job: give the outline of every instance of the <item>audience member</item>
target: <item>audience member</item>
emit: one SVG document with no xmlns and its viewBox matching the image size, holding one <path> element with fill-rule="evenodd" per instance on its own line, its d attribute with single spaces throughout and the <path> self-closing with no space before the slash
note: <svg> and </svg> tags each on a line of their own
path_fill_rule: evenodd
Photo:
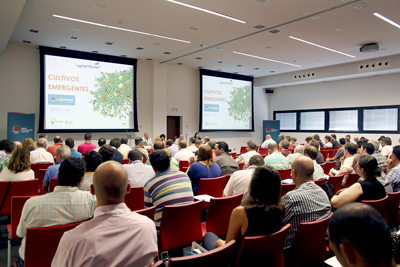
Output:
<svg viewBox="0 0 400 267">
<path fill-rule="evenodd" d="M 209 140 L 210 142 L 210 137 L 207 136 L 203 138 L 204 144 L 207 145 L 208 145 Z"/>
<path fill-rule="evenodd" d="M 175 141 L 176 146 L 177 144 L 178 146 L 180 141 L 185 141 L 186 142 L 184 139 L 184 135 L 182 134 L 180 134 L 179 139 L 178 137 Z"/>
<path fill-rule="evenodd" d="M 302 156 L 304 152 L 304 146 L 302 145 L 298 145 L 294 148 L 294 152 L 293 154 L 289 154 L 286 158 L 289 162 L 289 168 L 290 166 L 296 157 L 297 158 L 298 156 Z"/>
<path fill-rule="evenodd" d="M 148 158 L 149 154 L 148 156 L 148 152 L 143 146 L 143 139 L 140 137 L 136 137 L 135 140 L 135 145 L 134 149 L 135 149 L 139 150 L 144 158 Z"/>
<path fill-rule="evenodd" d="M 282 155 L 286 157 L 291 154 L 292 154 L 289 150 L 289 148 L 288 150 L 290 144 L 287 140 L 283 140 L 279 145 L 280 150 Z"/>
<path fill-rule="evenodd" d="M 22 143 L 22 147 L 26 149 L 30 152 L 35 150 L 36 149 L 34 141 L 30 138 L 25 138 Z"/>
<path fill-rule="evenodd" d="M 291 143 L 290 144 L 291 138 L 290 136 L 286 136 L 285 135 L 284 140 L 288 142 L 289 145 L 288 146 L 287 150 L 291 153 L 295 152 L 294 151 L 294 149 Z"/>
<path fill-rule="evenodd" d="M 388 179 L 392 186 L 394 192 L 396 192 L 400 190 L 400 145 L 396 145 L 393 149 L 391 158 L 387 160 L 387 168 L 389 171 L 388 175 Z"/>
<path fill-rule="evenodd" d="M 54 163 L 54 158 L 52 154 L 46 151 L 47 143 L 47 139 L 43 138 L 39 138 L 36 144 L 36 149 L 30 152 L 30 157 L 31 163 Z"/>
<path fill-rule="evenodd" d="M 187 149 L 187 146 L 186 141 L 180 141 L 178 147 L 179 151 L 175 154 L 174 158 L 178 161 L 178 164 L 181 161 L 189 161 L 192 156 L 193 158 L 193 153 L 192 151 Z"/>
<path fill-rule="evenodd" d="M 377 159 L 378 164 L 379 168 L 387 168 L 387 163 L 386 165 L 387 158 L 380 153 L 379 152 L 379 146 L 380 146 L 379 142 L 375 140 L 371 140 L 370 142 L 373 146 L 374 147 L 374 151 L 372 155 L 373 156 Z"/>
<path fill-rule="evenodd" d="M 276 143 L 270 143 L 268 146 L 269 155 L 264 158 L 264 161 L 265 165 L 270 166 L 276 169 L 288 169 L 290 165 L 288 160 L 278 151 L 278 148 Z"/>
<path fill-rule="evenodd" d="M 246 148 L 247 152 L 242 154 L 238 157 L 236 159 L 237 163 L 244 163 L 243 169 L 247 169 L 249 160 L 252 156 L 257 155 L 261 155 L 257 152 L 256 151 L 257 147 L 257 143 L 255 141 L 251 140 L 250 139 L 247 143 L 247 147 Z"/>
<path fill-rule="evenodd" d="M 304 155 L 307 156 L 312 160 L 314 169 L 313 176 L 313 180 L 325 179 L 323 168 L 316 162 L 317 152 L 318 152 L 316 148 L 313 146 L 309 146 L 304 149 Z"/>
<path fill-rule="evenodd" d="M 324 147 L 324 145 L 321 140 L 319 135 L 318 134 L 314 134 L 313 137 L 314 140 L 318 141 L 319 145 L 319 147 Z"/>
<path fill-rule="evenodd" d="M 166 152 L 170 161 L 170 167 L 172 170 L 179 171 L 179 164 L 175 165 L 175 163 L 172 163 L 172 159 L 173 160 L 176 162 L 177 162 L 172 156 L 172 155 L 171 151 L 166 148 L 162 149 Z"/>
<path fill-rule="evenodd" d="M 201 140 L 201 139 L 200 135 L 197 131 L 194 135 L 195 140 Z"/>
<path fill-rule="evenodd" d="M 147 132 L 144 133 L 143 145 L 145 146 L 149 146 L 153 145 L 153 143 L 150 137 L 149 138 L 149 133 Z"/>
<path fill-rule="evenodd" d="M 391 138 L 387 137 L 385 137 L 382 141 L 382 146 L 383 146 L 381 150 L 381 154 L 385 156 L 390 156 L 388 155 L 392 154 L 393 147 L 391 146 L 392 144 Z"/>
<path fill-rule="evenodd" d="M 325 162 L 324 158 L 322 154 L 319 150 L 320 146 L 318 141 L 314 139 L 310 141 L 310 146 L 314 146 L 317 150 L 318 152 L 317 156 L 316 161 L 318 164 L 323 164 Z"/>
<path fill-rule="evenodd" d="M 342 181 L 342 186 L 344 186 L 347 179 L 348 175 L 354 171 L 352 165 L 353 167 L 353 158 L 354 156 L 357 152 L 357 145 L 353 144 L 348 144 L 345 146 L 345 150 L 343 156 L 341 160 L 341 166 L 337 174 L 333 175 L 331 171 L 329 173 L 330 176 L 339 176 L 343 174 L 344 174 L 344 177 Z"/>
<path fill-rule="evenodd" d="M 62 145 L 58 147 L 57 146 L 55 158 L 58 163 L 59 164 L 53 165 L 48 167 L 45 173 L 44 180 L 43 178 L 42 190 L 48 192 L 48 190 L 50 183 L 50 179 L 53 178 L 57 178 L 58 176 L 60 166 L 62 161 L 70 157 L 71 153 L 70 148 L 66 145 Z"/>
<path fill-rule="evenodd" d="M 82 154 L 78 152 L 74 149 L 75 143 L 74 145 L 74 140 L 71 138 L 67 138 L 65 142 L 65 146 L 66 144 L 70 149 L 71 153 L 71 157 L 74 157 L 82 159 Z"/>
<path fill-rule="evenodd" d="M 92 142 L 92 134 L 90 133 L 85 133 L 84 138 L 84 143 L 78 146 L 78 152 L 82 154 L 82 155 L 86 155 L 86 153 L 91 151 L 97 148 L 96 147 L 96 146 L 90 142 Z M 100 144 L 99 147 L 101 146 Z"/>
<path fill-rule="evenodd" d="M 357 153 L 362 153 L 362 146 L 363 146 L 365 142 L 360 140 L 360 141 L 357 142 Z"/>
<path fill-rule="evenodd" d="M 195 156 L 199 155 L 198 154 L 198 150 L 203 144 L 202 140 L 196 140 L 195 143 L 195 145 L 197 149 L 195 153 Z M 214 150 L 213 151 L 214 153 Z"/>
<path fill-rule="evenodd" d="M 171 151 L 172 155 L 173 158 L 174 156 L 179 150 L 178 145 L 174 143 L 175 142 L 171 139 L 168 139 L 166 143 L 167 150 L 168 149 Z"/>
<path fill-rule="evenodd" d="M 100 154 L 102 158 L 102 162 L 111 161 L 109 160 L 114 160 L 118 162 L 122 163 L 122 155 L 120 159 L 121 161 L 113 159 L 115 158 L 114 154 L 116 151 L 113 147 L 107 144 L 105 144 L 101 146 L 99 150 L 99 154 Z"/>
<path fill-rule="evenodd" d="M 14 141 L 14 142 L 16 146 L 16 148 L 22 148 L 22 143 L 18 141 Z"/>
<path fill-rule="evenodd" d="M 305 147 L 309 146 L 311 141 L 313 140 L 313 137 L 311 136 L 309 136 L 305 138 Z"/>
<path fill-rule="evenodd" d="M 333 147 L 333 144 L 331 142 L 331 137 L 328 135 L 326 135 L 325 138 L 325 143 L 323 147 Z"/>
<path fill-rule="evenodd" d="M 235 159 L 232 158 L 229 154 L 229 147 L 227 143 L 223 141 L 220 141 L 215 144 L 215 153 L 217 157 L 215 161 L 215 163 L 219 165 L 220 169 L 221 169 L 222 175 L 231 174 L 239 170 L 239 168 L 238 164 Z"/>
<path fill-rule="evenodd" d="M 144 185 L 150 178 L 154 177 L 155 173 L 152 167 L 148 165 L 143 164 L 142 159 L 143 161 L 143 156 L 141 152 L 137 149 L 132 149 L 128 154 L 129 164 L 127 164 L 123 165 L 128 175 L 128 180 L 131 186 L 144 186 Z"/>
<path fill-rule="evenodd" d="M 337 147 L 341 147 L 341 145 L 337 140 L 337 138 L 336 134 L 332 134 L 330 135 L 331 139 L 332 147 L 334 149 Z"/>
<path fill-rule="evenodd" d="M 148 266 L 152 264 L 154 258 L 157 254 L 157 237 L 154 223 L 146 217 L 130 211 L 124 202 L 125 195 L 130 193 L 131 189 L 127 177 L 127 173 L 121 165 L 113 161 L 109 161 L 101 165 L 95 173 L 91 189 L 91 193 L 97 196 L 97 206 L 94 212 L 94 218 L 65 233 L 60 242 L 52 262 L 52 266 Z"/>
<path fill-rule="evenodd" d="M 54 158 L 56 155 L 56 149 L 63 144 L 63 142 L 61 136 L 57 136 L 59 135 L 55 136 L 53 140 L 54 140 L 54 145 L 48 147 L 47 150 L 47 151 L 53 155 Z"/>
<path fill-rule="evenodd" d="M 24 148 L 16 148 L 12 153 L 7 165 L 7 167 L 2 170 L 0 174 L 0 181 L 14 181 L 31 180 L 35 179 L 35 175 L 31 167 L 29 151 Z M 6 143 L 6 147 L 7 145 L 9 143 Z"/>
<path fill-rule="evenodd" d="M 90 187 L 93 182 L 93 177 L 94 173 L 99 165 L 102 163 L 102 156 L 98 152 L 91 150 L 93 151 L 88 151 L 85 156 L 84 160 L 86 164 L 86 170 L 83 181 L 82 182 L 79 188 L 80 190 L 85 191 L 90 191 Z"/>
<path fill-rule="evenodd" d="M 7 166 L 13 152 L 16 148 L 15 144 L 13 142 L 9 141 L 7 141 L 4 145 L 3 143 L 4 151 L 6 156 L 5 157 L 1 157 L 0 162 L 0 172 L 4 170 Z"/>
<path fill-rule="evenodd" d="M 284 139 L 284 135 L 278 135 L 278 139 L 279 143 L 283 141 Z"/>
<path fill-rule="evenodd" d="M 293 153 L 295 148 L 297 148 L 295 147 L 299 145 L 297 142 L 297 138 L 295 137 L 291 137 L 291 141 L 290 139 L 291 143 L 291 144 L 293 148 Z"/>
<path fill-rule="evenodd" d="M 195 153 L 198 149 L 195 144 L 196 140 L 196 138 L 195 137 L 191 137 L 189 140 L 189 145 L 187 147 L 188 150 L 192 151 L 192 153 Z"/>
<path fill-rule="evenodd" d="M 122 160 L 128 158 L 127 156 L 127 152 L 120 148 L 121 144 L 121 141 L 119 137 L 115 137 L 111 139 L 109 144 L 113 147 L 115 151 L 114 152 L 114 160 L 118 161 L 118 162 L 120 161 L 115 159 L 121 159 L 120 155 L 118 155 L 118 153 L 122 155 L 122 159 L 120 163 L 122 163 Z M 117 155 L 119 156 L 116 156 Z"/>
<path fill-rule="evenodd" d="M 94 149 L 96 152 L 100 152 L 99 151 L 102 145 L 106 144 L 106 139 L 104 138 L 100 138 L 98 141 L 98 148 Z"/>
<path fill-rule="evenodd" d="M 5 150 L 4 146 L 6 142 L 12 142 L 8 139 L 3 139 L 1 140 L 0 141 L 0 160 L 5 157 L 6 157 L 7 154 L 6 154 L 4 150 Z"/>
<path fill-rule="evenodd" d="M 215 161 L 217 157 L 216 153 L 215 152 L 215 146 L 217 142 L 214 140 L 210 140 L 208 143 L 208 144 L 212 149 L 213 160 Z"/>
<path fill-rule="evenodd" d="M 270 134 L 268 134 L 265 136 L 265 140 L 262 144 L 261 147 L 264 148 L 268 148 L 268 144 L 272 142 L 276 143 L 272 138 Z"/>
<path fill-rule="evenodd" d="M 128 152 L 132 150 L 132 149 L 128 144 L 128 139 L 127 137 L 123 137 L 119 140 L 121 140 L 121 144 L 120 148 L 123 150 L 127 153 L 130 153 Z"/>
<path fill-rule="evenodd" d="M 335 166 L 339 168 L 340 168 L 341 164 L 341 162 L 340 160 L 344 153 L 345 147 L 346 142 L 344 138 L 341 138 L 339 139 L 340 147 L 337 151 L 334 157 L 328 158 L 327 157 L 326 161 L 336 161 L 336 162 Z M 337 142 L 336 139 L 335 141 Z"/>
</svg>

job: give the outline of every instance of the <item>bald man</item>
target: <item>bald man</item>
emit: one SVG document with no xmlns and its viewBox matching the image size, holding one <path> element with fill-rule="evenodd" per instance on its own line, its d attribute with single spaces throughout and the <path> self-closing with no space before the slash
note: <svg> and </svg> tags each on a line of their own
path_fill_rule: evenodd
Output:
<svg viewBox="0 0 400 267">
<path fill-rule="evenodd" d="M 130 193 L 131 188 L 128 182 L 128 176 L 126 171 L 122 165 L 114 161 L 107 161 L 99 166 L 94 173 L 93 182 L 91 186 L 91 193 L 97 197 L 97 207 L 94 213 L 94 218 L 65 233 L 62 238 L 52 262 L 52 266 L 150 266 L 158 252 L 156 231 L 154 222 L 148 218 L 137 213 L 131 212 L 124 202 L 125 195 Z"/>
<path fill-rule="evenodd" d="M 265 138 L 265 140 L 262 144 L 261 147 L 264 148 L 268 148 L 268 144 L 271 143 L 276 143 L 272 138 L 270 134 L 267 134 Z"/>
<path fill-rule="evenodd" d="M 317 185 L 313 182 L 314 165 L 312 160 L 308 157 L 304 156 L 300 156 L 295 158 L 291 165 L 292 169 L 291 177 L 296 186 L 294 190 L 290 191 L 282 197 L 282 198 L 286 205 L 286 215 L 282 224 L 284 225 L 290 222 L 291 226 L 284 245 L 285 253 L 285 263 L 287 257 L 290 253 L 291 244 L 299 223 L 319 220 L 328 216 L 331 211 L 331 206 L 328 198 L 325 192 Z"/>
</svg>

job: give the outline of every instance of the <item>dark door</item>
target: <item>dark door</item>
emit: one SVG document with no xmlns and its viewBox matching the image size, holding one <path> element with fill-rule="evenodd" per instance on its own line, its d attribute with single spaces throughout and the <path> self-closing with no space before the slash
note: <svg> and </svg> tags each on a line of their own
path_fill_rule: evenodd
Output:
<svg viewBox="0 0 400 267">
<path fill-rule="evenodd" d="M 167 116 L 167 139 L 171 139 L 175 141 L 175 139 L 179 137 L 180 133 L 180 116 Z"/>
</svg>

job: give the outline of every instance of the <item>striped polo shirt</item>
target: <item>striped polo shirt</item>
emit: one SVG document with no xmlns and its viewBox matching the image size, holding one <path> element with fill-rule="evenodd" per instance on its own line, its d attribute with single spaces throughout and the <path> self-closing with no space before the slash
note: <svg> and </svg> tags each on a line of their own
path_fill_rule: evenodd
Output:
<svg viewBox="0 0 400 267">
<path fill-rule="evenodd" d="M 158 231 L 159 230 L 163 208 L 165 205 L 184 204 L 192 203 L 194 199 L 191 183 L 190 179 L 188 177 L 185 173 L 168 168 L 167 170 L 159 172 L 144 185 L 144 202 L 146 207 L 154 206 L 156 207 L 154 220 Z"/>
<path fill-rule="evenodd" d="M 282 153 L 277 151 L 268 156 L 265 157 L 264 160 L 265 165 L 270 166 L 276 169 L 286 169 L 290 168 L 290 164 L 288 160 L 285 156 L 282 155 Z"/>
</svg>

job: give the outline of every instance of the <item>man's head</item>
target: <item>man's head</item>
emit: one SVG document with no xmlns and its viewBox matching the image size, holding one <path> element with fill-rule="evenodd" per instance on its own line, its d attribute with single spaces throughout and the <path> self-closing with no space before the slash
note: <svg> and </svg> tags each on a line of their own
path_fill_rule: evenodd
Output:
<svg viewBox="0 0 400 267">
<path fill-rule="evenodd" d="M 393 149 L 392 154 L 392 158 L 391 158 L 393 163 L 397 165 L 399 162 L 400 164 L 400 145 L 396 145 L 398 146 L 394 146 Z"/>
<path fill-rule="evenodd" d="M 210 141 L 210 137 L 208 136 L 204 137 L 203 141 L 204 139 L 204 144 L 205 144 Z"/>
<path fill-rule="evenodd" d="M 305 142 L 306 144 L 310 144 L 310 143 L 313 139 L 313 137 L 311 136 L 309 136 L 305 138 Z"/>
<path fill-rule="evenodd" d="M 111 139 L 109 144 L 113 147 L 115 147 L 117 150 L 121 145 L 121 141 L 119 137 L 115 137 Z"/>
<path fill-rule="evenodd" d="M 387 146 L 385 145 L 391 146 L 392 144 L 391 138 L 389 137 L 385 137 L 382 142 L 382 145 Z"/>
<path fill-rule="evenodd" d="M 280 143 L 282 144 L 282 148 L 286 150 L 288 149 L 290 144 L 289 141 L 285 140 L 284 140 Z"/>
<path fill-rule="evenodd" d="M 16 145 L 13 142 L 9 141 L 5 143 L 4 146 L 4 150 L 6 154 L 10 154 L 16 149 Z"/>
<path fill-rule="evenodd" d="M 318 134 L 314 134 L 313 137 L 314 140 L 320 141 L 320 136 Z"/>
<path fill-rule="evenodd" d="M 344 138 L 340 138 L 339 141 L 340 145 L 343 146 L 346 144 L 346 139 Z"/>
<path fill-rule="evenodd" d="M 282 141 L 284 139 L 284 135 L 279 135 L 278 138 L 279 141 Z"/>
<path fill-rule="evenodd" d="M 200 140 L 196 140 L 195 143 L 196 147 L 199 148 L 202 144 L 203 146 L 203 142 Z"/>
<path fill-rule="evenodd" d="M 249 166 L 264 166 L 265 164 L 264 159 L 259 155 L 256 155 L 252 156 L 249 160 Z"/>
<path fill-rule="evenodd" d="M 75 146 L 74 141 L 72 138 L 67 138 L 65 142 L 65 146 L 66 144 L 70 149 L 74 148 L 74 144 Z"/>
<path fill-rule="evenodd" d="M 349 138 L 347 139 L 351 140 L 351 136 L 349 135 L 345 135 L 345 138 Z"/>
<path fill-rule="evenodd" d="M 390 233 L 386 223 L 379 212 L 374 208 L 366 204 L 354 202 L 344 205 L 334 212 L 329 222 L 328 230 L 329 240 L 329 245 L 332 249 L 341 265 L 345 267 L 350 266 L 390 266 L 392 259 L 392 245 Z"/>
<path fill-rule="evenodd" d="M 247 143 L 247 151 L 251 151 L 256 150 L 257 146 L 257 143 L 255 141 L 251 140 L 250 139 Z"/>
<path fill-rule="evenodd" d="M 55 145 L 56 144 L 62 143 L 62 139 L 61 136 L 57 135 L 58 136 L 55 136 L 53 140 Z"/>
<path fill-rule="evenodd" d="M 125 195 L 130 193 L 131 188 L 128 182 L 128 176 L 126 171 L 124 167 L 120 164 L 114 161 L 109 161 L 100 165 L 95 172 L 93 178 L 93 183 L 91 186 L 91 193 L 96 196 L 97 202 L 97 206 L 109 205 L 123 203 L 125 198 Z"/>
<path fill-rule="evenodd" d="M 101 154 L 95 151 L 91 151 L 86 153 L 84 160 L 86 164 L 86 172 L 94 172 L 97 168 L 102 162 L 102 158 Z"/>
<path fill-rule="evenodd" d="M 184 139 L 184 135 L 182 134 L 179 136 L 179 140 L 182 141 Z"/>
<path fill-rule="evenodd" d="M 374 148 L 374 151 L 379 151 L 380 145 L 380 143 L 379 142 L 375 140 L 371 140 L 370 143 L 373 144 Z"/>
<path fill-rule="evenodd" d="M 14 145 L 15 144 L 17 148 L 22 148 L 22 143 L 18 141 L 14 141 Z"/>
<path fill-rule="evenodd" d="M 287 135 L 287 136 L 284 137 L 285 140 L 289 142 L 290 142 L 291 138 L 291 137 Z"/>
<path fill-rule="evenodd" d="M 122 137 L 121 140 L 121 144 L 126 144 L 127 146 L 128 142 L 128 138 L 126 137 Z"/>
<path fill-rule="evenodd" d="M 142 147 L 143 146 L 142 142 L 143 144 L 143 139 L 140 137 L 136 137 L 135 140 L 135 146 L 138 147 Z"/>
<path fill-rule="evenodd" d="M 58 184 L 61 186 L 65 186 L 78 187 L 81 182 L 82 181 L 86 171 L 86 164 L 82 159 L 71 157 L 69 157 L 62 161 L 59 168 L 58 179 Z M 61 145 L 59 148 L 62 147 Z"/>
<path fill-rule="evenodd" d="M 208 143 L 209 146 L 213 149 L 215 149 L 216 141 L 214 140 L 210 140 Z"/>
<path fill-rule="evenodd" d="M 46 138 L 47 140 L 47 134 L 43 133 L 41 133 L 40 135 L 39 133 L 39 138 Z"/>
<path fill-rule="evenodd" d="M 149 133 L 147 132 L 144 133 L 144 138 L 147 139 L 149 138 Z"/>
<path fill-rule="evenodd" d="M 10 142 L 10 140 L 8 139 L 2 139 L 0 142 L 0 150 L 4 150 L 4 146 L 6 142 Z"/>
<path fill-rule="evenodd" d="M 84 138 L 85 141 L 91 141 L 92 139 L 92 134 L 90 133 L 85 133 Z"/>
<path fill-rule="evenodd" d="M 360 140 L 358 136 L 355 136 L 353 140 L 355 140 L 353 141 L 357 143 L 359 140 L 360 142 Z"/>
<path fill-rule="evenodd" d="M 351 140 L 349 138 L 345 138 L 346 144 L 351 143 Z"/>
<path fill-rule="evenodd" d="M 314 139 L 315 140 L 311 140 L 309 145 L 312 146 L 313 146 L 318 150 L 319 150 L 319 146 L 320 146 L 318 141 Z"/>
<path fill-rule="evenodd" d="M 45 138 L 39 138 L 36 144 L 37 147 L 40 148 L 46 148 L 47 146 L 47 139 Z"/>
<path fill-rule="evenodd" d="M 106 144 L 106 139 L 104 138 L 100 138 L 98 141 L 98 146 L 100 147 L 105 144 Z"/>
<path fill-rule="evenodd" d="M 189 137 L 189 145 L 191 145 L 195 144 L 196 140 L 196 138 L 195 137 L 191 137 L 190 139 Z"/>
<path fill-rule="evenodd" d="M 331 141 L 333 141 L 337 139 L 337 138 L 336 134 L 331 134 L 330 137 L 331 137 Z"/>
<path fill-rule="evenodd" d="M 363 146 L 363 151 L 361 152 L 365 153 L 369 153 L 367 154 L 372 155 L 374 152 L 375 151 L 374 146 L 372 143 L 364 143 Z"/>
<path fill-rule="evenodd" d="M 351 144 L 347 144 L 345 147 L 345 153 L 347 153 L 351 155 L 353 155 L 357 153 L 357 145 L 355 144 L 349 143 Z"/>
<path fill-rule="evenodd" d="M 161 134 L 160 137 L 161 140 L 164 141 L 166 137 L 166 135 L 165 134 Z"/>
<path fill-rule="evenodd" d="M 318 153 L 317 149 L 313 146 L 309 146 L 304 149 L 304 155 L 307 156 L 313 160 L 316 160 Z"/>
<path fill-rule="evenodd" d="M 143 157 L 142 153 L 137 149 L 132 149 L 128 154 L 129 164 L 133 162 L 138 160 L 141 161 L 142 161 Z"/>
<path fill-rule="evenodd" d="M 271 139 L 271 135 L 269 134 L 268 133 L 265 137 L 265 140 L 267 140 Z"/>
<path fill-rule="evenodd" d="M 179 150 L 184 149 L 187 147 L 186 141 L 182 140 L 180 142 L 179 140 L 178 148 Z"/>
<path fill-rule="evenodd" d="M 296 144 L 297 142 L 297 138 L 296 137 L 292 137 L 291 140 L 292 144 Z"/>
<path fill-rule="evenodd" d="M 278 151 L 278 145 L 276 143 L 272 142 L 268 144 L 268 148 L 269 154 L 271 154 Z"/>
<path fill-rule="evenodd" d="M 300 156 L 295 158 L 291 165 L 292 170 L 291 172 L 291 176 L 296 186 L 304 182 L 313 180 L 314 166 L 313 161 L 308 157 L 304 156 Z"/>
<path fill-rule="evenodd" d="M 227 143 L 223 141 L 220 141 L 215 144 L 215 152 L 217 156 L 219 156 L 224 153 L 228 153 L 229 149 L 229 147 Z"/>
<path fill-rule="evenodd" d="M 164 150 L 156 150 L 150 153 L 150 162 L 153 168 L 156 173 L 159 172 L 167 170 L 170 166 L 170 163 L 168 155 Z"/>
<path fill-rule="evenodd" d="M 161 141 L 157 141 L 155 142 L 154 142 L 153 146 L 154 150 L 164 149 L 165 147 L 164 148 L 164 143 Z"/>
<path fill-rule="evenodd" d="M 102 162 L 110 161 L 113 160 L 114 154 L 114 150 L 112 146 L 107 144 L 105 144 L 100 147 L 99 152 L 102 158 Z"/>
<path fill-rule="evenodd" d="M 175 142 L 171 139 L 168 139 L 166 142 L 166 147 L 169 147 L 173 145 L 174 143 Z"/>
<path fill-rule="evenodd" d="M 58 147 L 57 146 L 56 153 L 56 158 L 57 162 L 61 162 L 61 161 L 70 157 L 71 156 L 71 152 L 70 147 L 69 147 L 66 145 L 62 145 Z"/>
<path fill-rule="evenodd" d="M 327 143 L 331 142 L 331 137 L 328 135 L 326 135 L 325 138 L 325 143 Z"/>
<path fill-rule="evenodd" d="M 297 153 L 304 154 L 304 146 L 303 145 L 299 145 L 295 147 L 297 148 L 294 149 L 294 153 Z"/>
</svg>

